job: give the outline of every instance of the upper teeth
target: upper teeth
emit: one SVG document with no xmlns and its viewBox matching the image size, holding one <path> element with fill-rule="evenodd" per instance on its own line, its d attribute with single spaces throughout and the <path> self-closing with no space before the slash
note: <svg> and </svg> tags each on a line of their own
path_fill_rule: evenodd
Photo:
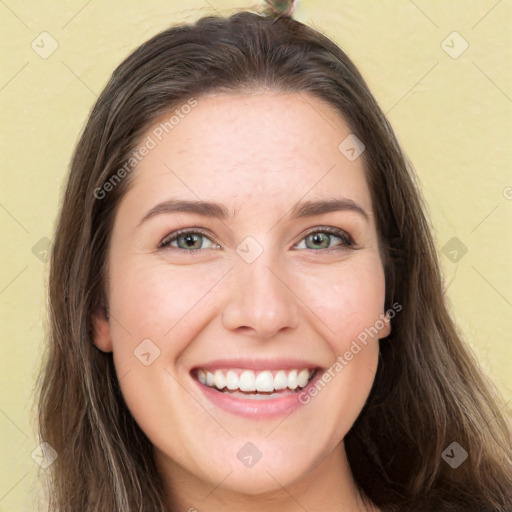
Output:
<svg viewBox="0 0 512 512">
<path fill-rule="evenodd" d="M 260 371 L 244 370 L 217 370 L 213 373 L 207 370 L 199 369 L 197 375 L 200 382 L 210 387 L 214 387 L 220 390 L 226 388 L 230 390 L 239 390 L 245 392 L 272 392 L 282 390 L 288 388 L 292 390 L 299 388 L 305 387 L 309 381 L 314 371 L 309 369 L 278 370 L 273 372 L 269 370 Z"/>
</svg>

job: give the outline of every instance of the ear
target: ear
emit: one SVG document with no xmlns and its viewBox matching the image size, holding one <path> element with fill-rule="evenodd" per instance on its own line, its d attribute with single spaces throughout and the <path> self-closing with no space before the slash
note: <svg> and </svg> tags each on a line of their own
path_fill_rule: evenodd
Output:
<svg viewBox="0 0 512 512">
<path fill-rule="evenodd" d="M 388 314 L 386 312 L 382 318 L 382 323 L 383 321 L 384 325 L 381 330 L 380 328 L 379 335 L 379 339 L 384 338 L 390 335 L 391 331 L 391 320 Z"/>
<path fill-rule="evenodd" d="M 112 351 L 112 343 L 110 331 L 110 325 L 106 306 L 98 306 L 93 309 L 92 314 L 93 340 L 94 345 L 100 350 L 107 353 Z"/>
</svg>

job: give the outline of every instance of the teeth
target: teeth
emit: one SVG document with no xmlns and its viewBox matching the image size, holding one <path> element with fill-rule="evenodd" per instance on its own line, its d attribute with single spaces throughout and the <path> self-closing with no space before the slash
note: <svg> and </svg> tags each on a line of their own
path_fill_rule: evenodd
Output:
<svg viewBox="0 0 512 512">
<path fill-rule="evenodd" d="M 273 392 L 274 388 L 273 377 L 270 371 L 266 370 L 267 371 L 260 372 L 256 377 L 256 390 L 259 392 Z"/>
<path fill-rule="evenodd" d="M 286 372 L 283 370 L 279 370 L 276 374 L 274 378 L 274 388 L 277 390 L 281 390 L 285 389 L 288 385 L 288 380 Z"/>
<path fill-rule="evenodd" d="M 299 388 L 305 387 L 309 381 L 310 373 L 308 370 L 301 370 L 298 375 L 297 378 L 297 383 Z"/>
<path fill-rule="evenodd" d="M 222 390 L 225 386 L 225 378 L 223 373 L 221 370 L 217 370 L 214 374 L 213 379 L 213 384 L 217 389 Z"/>
<path fill-rule="evenodd" d="M 297 388 L 297 370 L 292 370 L 288 375 L 288 387 L 293 390 Z"/>
<path fill-rule="evenodd" d="M 240 391 L 248 393 L 271 393 L 275 391 L 281 391 L 287 389 L 294 390 L 302 388 L 306 386 L 314 373 L 314 370 L 305 369 L 279 370 L 276 373 L 269 370 L 260 371 L 244 370 L 217 370 L 213 373 L 207 370 L 199 369 L 197 372 L 197 377 L 199 381 L 209 387 L 214 387 L 220 390 L 226 388 L 230 391 Z"/>
<path fill-rule="evenodd" d="M 252 392 L 256 391 L 256 381 L 255 377 L 254 372 L 245 370 L 241 373 L 239 381 L 239 390 L 246 392 Z"/>
<path fill-rule="evenodd" d="M 239 388 L 239 380 L 238 376 L 235 371 L 231 370 L 229 371 L 228 371 L 225 383 L 226 383 L 226 387 L 230 390 L 234 390 Z"/>
</svg>

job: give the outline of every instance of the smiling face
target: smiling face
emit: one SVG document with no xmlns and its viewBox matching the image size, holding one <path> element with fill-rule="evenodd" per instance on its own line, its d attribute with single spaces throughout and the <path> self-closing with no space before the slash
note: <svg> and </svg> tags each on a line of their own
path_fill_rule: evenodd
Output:
<svg viewBox="0 0 512 512">
<path fill-rule="evenodd" d="M 351 132 L 336 110 L 311 95 L 263 93 L 200 97 L 197 105 L 159 142 L 152 128 L 145 133 L 159 143 L 138 164 L 132 184 L 117 210 L 110 246 L 108 302 L 111 320 L 94 314 L 95 344 L 104 351 L 112 351 L 123 396 L 137 423 L 153 444 L 157 463 L 173 482 L 205 482 L 210 490 L 223 480 L 222 488 L 240 492 L 261 493 L 297 484 L 324 470 L 333 473 L 345 460 L 342 440 L 360 412 L 372 386 L 378 362 L 378 338 L 389 334 L 389 324 L 365 344 L 356 338 L 383 317 L 385 282 L 369 189 L 366 184 L 361 157 L 351 161 L 337 148 Z M 301 404 L 298 391 L 307 384 L 301 395 L 310 397 L 306 405 Z"/>
</svg>

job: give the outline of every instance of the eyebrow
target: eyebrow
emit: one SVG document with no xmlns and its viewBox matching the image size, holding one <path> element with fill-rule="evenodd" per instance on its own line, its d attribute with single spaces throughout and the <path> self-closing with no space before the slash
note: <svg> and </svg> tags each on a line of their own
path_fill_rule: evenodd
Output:
<svg viewBox="0 0 512 512">
<path fill-rule="evenodd" d="M 171 199 L 167 201 L 160 203 L 146 213 L 139 223 L 139 226 L 148 219 L 160 214 L 168 214 L 182 212 L 196 214 L 202 216 L 216 218 L 222 220 L 234 217 L 234 213 L 231 213 L 224 205 L 217 203 L 203 201 Z M 350 211 L 358 213 L 367 221 L 369 221 L 369 215 L 364 209 L 352 200 L 347 198 L 331 198 L 319 200 L 298 202 L 292 209 L 288 218 L 305 218 L 338 211 Z"/>
<path fill-rule="evenodd" d="M 224 205 L 204 201 L 186 200 L 168 200 L 157 205 L 146 213 L 139 223 L 139 226 L 148 219 L 157 215 L 166 213 L 166 214 L 178 212 L 182 212 L 195 214 L 207 217 L 211 217 L 221 219 L 225 219 L 232 216 Z"/>
<path fill-rule="evenodd" d="M 301 218 L 308 217 L 339 211 L 350 211 L 358 213 L 367 221 L 369 221 L 369 214 L 364 209 L 351 199 L 345 198 L 332 198 L 328 199 L 300 202 L 295 205 L 290 215 L 291 218 Z"/>
</svg>

